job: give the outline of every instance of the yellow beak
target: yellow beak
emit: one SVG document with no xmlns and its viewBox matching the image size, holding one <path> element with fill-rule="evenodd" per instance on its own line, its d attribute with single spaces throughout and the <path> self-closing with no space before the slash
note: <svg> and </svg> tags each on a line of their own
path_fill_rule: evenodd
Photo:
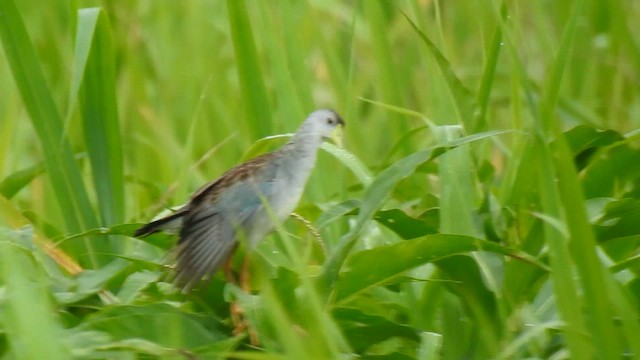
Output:
<svg viewBox="0 0 640 360">
<path fill-rule="evenodd" d="M 342 148 L 343 146 L 343 140 L 342 142 L 343 134 L 343 125 L 339 125 L 332 131 L 331 135 L 331 139 L 337 146 Z"/>
</svg>

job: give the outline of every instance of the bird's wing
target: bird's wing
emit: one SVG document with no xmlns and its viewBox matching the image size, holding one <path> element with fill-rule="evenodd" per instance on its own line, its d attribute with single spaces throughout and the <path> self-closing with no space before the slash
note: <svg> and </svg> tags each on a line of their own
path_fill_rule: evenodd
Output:
<svg viewBox="0 0 640 360">
<path fill-rule="evenodd" d="M 192 213 L 185 221 L 180 234 L 180 240 L 177 250 L 177 265 L 175 282 L 186 292 L 190 290 L 205 277 L 210 278 L 222 265 L 231 254 L 236 246 L 234 226 L 211 205 L 199 211 Z"/>
<path fill-rule="evenodd" d="M 271 188 L 270 175 L 271 171 L 265 168 L 274 154 L 270 153 L 251 160 L 230 170 L 217 180 L 206 185 L 194 194 L 187 208 L 187 212 L 183 219 L 183 224 L 177 249 L 177 259 L 176 282 L 184 291 L 188 291 L 196 285 L 203 277 L 208 279 L 219 269 L 237 246 L 237 228 L 241 226 L 261 208 L 262 202 L 255 189 L 267 196 Z"/>
<path fill-rule="evenodd" d="M 219 195 L 229 188 L 261 173 L 264 169 L 276 155 L 276 152 L 271 152 L 252 159 L 231 169 L 219 178 L 205 185 L 193 194 L 191 199 L 191 203 L 200 203 L 206 201 L 211 202 L 215 202 Z"/>
</svg>

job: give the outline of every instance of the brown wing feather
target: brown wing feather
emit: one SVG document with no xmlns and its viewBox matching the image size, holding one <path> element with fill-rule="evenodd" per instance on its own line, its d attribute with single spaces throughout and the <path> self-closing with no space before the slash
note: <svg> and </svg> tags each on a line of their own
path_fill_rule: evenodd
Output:
<svg viewBox="0 0 640 360">
<path fill-rule="evenodd" d="M 135 236 L 143 236 L 163 230 L 168 224 L 179 220 L 182 224 L 178 244 L 176 249 L 177 265 L 174 282 L 186 292 L 193 288 L 204 278 L 209 279 L 223 263 L 233 252 L 237 245 L 235 238 L 235 231 L 229 221 L 216 212 L 212 204 L 224 190 L 235 183 L 242 181 L 256 174 L 276 154 L 272 152 L 254 158 L 229 170 L 217 179 L 205 185 L 193 194 L 189 203 L 176 213 L 164 218 L 145 225 L 136 231 Z"/>
<path fill-rule="evenodd" d="M 230 257 L 237 246 L 235 231 L 231 223 L 215 210 L 213 204 L 221 192 L 233 184 L 246 179 L 255 174 L 273 157 L 274 153 L 267 153 L 246 162 L 229 170 L 219 178 L 205 185 L 193 194 L 190 202 L 187 206 L 186 214 L 180 234 L 177 250 L 177 264 L 175 282 L 185 292 L 189 291 L 204 279 L 210 279 L 226 260 Z"/>
<path fill-rule="evenodd" d="M 192 195 L 191 204 L 199 204 L 205 200 L 212 202 L 216 199 L 219 193 L 232 184 L 246 179 L 254 174 L 276 154 L 272 151 L 271 153 L 267 153 L 252 159 L 229 170 L 219 178 L 203 186 Z"/>
</svg>

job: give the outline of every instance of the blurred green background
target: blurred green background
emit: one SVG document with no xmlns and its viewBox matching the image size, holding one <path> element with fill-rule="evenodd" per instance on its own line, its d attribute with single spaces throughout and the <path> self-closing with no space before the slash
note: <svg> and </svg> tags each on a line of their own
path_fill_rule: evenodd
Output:
<svg viewBox="0 0 640 360">
<path fill-rule="evenodd" d="M 6 359 L 97 358 L 382 359 L 640 358 L 640 200 L 640 24 L 640 3 L 633 1 L 305 1 L 0 1 L 0 257 L 0 354 Z M 254 257 L 254 294 L 246 294 L 219 278 L 195 294 L 178 294 L 166 279 L 173 236 L 157 235 L 144 240 L 130 237 L 136 227 L 171 207 L 179 206 L 200 186 L 243 160 L 277 147 L 308 113 L 323 106 L 336 109 L 346 121 L 345 150 L 325 145 L 298 211 L 309 223 L 292 220 L 263 243 Z M 253 348 L 245 335 L 231 335 L 227 303 L 239 300 L 262 343 Z"/>
</svg>

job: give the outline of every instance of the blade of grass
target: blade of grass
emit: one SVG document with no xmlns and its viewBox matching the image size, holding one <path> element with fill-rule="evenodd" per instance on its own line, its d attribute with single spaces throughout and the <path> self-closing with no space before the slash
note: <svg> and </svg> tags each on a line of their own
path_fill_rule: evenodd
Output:
<svg viewBox="0 0 640 360">
<path fill-rule="evenodd" d="M 567 346 L 572 358 L 581 359 L 589 359 L 592 355 L 592 344 L 585 335 L 589 333 L 583 313 L 579 305 L 582 301 L 572 275 L 574 270 L 566 239 L 549 223 L 543 223 L 544 240 L 549 248 L 551 268 L 550 274 L 560 317 L 565 323 L 563 334 L 566 338 Z M 565 220 L 562 215 L 560 195 L 555 185 L 556 181 L 555 169 L 550 165 L 553 161 L 541 130 L 541 120 L 535 124 L 528 125 L 533 127 L 532 132 L 538 134 L 527 141 L 520 140 L 516 160 L 523 161 L 520 155 L 527 154 L 532 157 L 532 163 L 535 169 L 534 174 L 536 178 L 540 204 L 545 215 L 552 218 Z M 514 31 L 500 14 L 499 8 L 494 6 L 494 16 L 501 26 L 511 61 L 515 68 L 517 76 L 514 85 L 520 85 L 525 94 L 526 103 L 534 119 L 540 119 L 540 113 L 533 95 L 534 90 L 524 65 L 518 53 L 518 43 Z M 528 201 L 532 194 L 525 187 L 518 191 L 505 191 L 506 201 L 512 203 L 516 196 Z M 528 181 L 527 175 L 516 167 L 510 166 L 513 176 L 510 177 L 515 185 Z M 558 92 L 555 88 L 556 97 L 548 97 L 545 111 L 550 113 L 553 109 L 549 106 L 557 97 Z M 518 114 L 522 114 L 520 102 L 514 104 L 514 111 Z M 550 119 L 546 121 L 556 122 Z M 555 81 L 560 82 L 557 77 Z M 556 82 L 555 86 L 560 87 Z"/>
<path fill-rule="evenodd" d="M 473 133 L 484 130 L 486 126 L 486 117 L 489 104 L 490 96 L 495 77 L 498 60 L 503 43 L 502 32 L 499 26 L 497 26 L 491 40 L 487 59 L 483 71 L 482 78 L 478 87 L 476 98 L 476 102 L 478 106 L 478 110 L 475 114 L 472 126 L 470 129 L 472 134 Z M 506 17 L 506 7 L 503 2 L 501 15 Z"/>
<path fill-rule="evenodd" d="M 383 102 L 401 106 L 403 97 L 400 91 L 399 79 L 395 70 L 396 66 L 394 61 L 392 47 L 390 43 L 390 16 L 385 15 L 386 5 L 384 2 L 372 1 L 361 2 L 365 15 L 368 20 L 369 30 L 371 34 L 371 42 L 376 70 L 376 89 L 380 92 L 379 96 Z M 390 135 L 397 131 L 402 122 L 397 114 L 392 114 L 384 124 L 388 131 L 393 131 L 386 135 Z"/>
<path fill-rule="evenodd" d="M 260 138 L 272 134 L 271 106 L 266 89 L 262 71 L 259 63 L 256 47 L 253 36 L 251 23 L 248 15 L 245 1 L 241 0 L 228 0 L 227 3 L 228 16 L 230 24 L 233 45 L 236 57 L 238 77 L 240 81 L 241 92 L 245 103 L 246 121 L 252 124 L 251 128 L 254 132 L 254 138 Z"/>
<path fill-rule="evenodd" d="M 53 100 L 52 94 L 47 85 L 32 43 L 28 35 L 21 17 L 13 0 L 0 0 L 0 34 L 6 55 L 24 104 L 28 112 L 40 140 L 50 179 L 54 189 L 56 198 L 68 230 L 75 232 L 96 227 L 97 221 L 91 205 L 77 165 L 67 139 L 64 133 L 61 118 Z M 88 254 L 90 263 L 95 266 L 97 262 L 90 241 L 86 240 L 79 246 L 75 246 L 73 250 L 75 254 L 84 253 Z"/>
<path fill-rule="evenodd" d="M 92 170 L 93 180 L 97 196 L 102 226 L 110 226 L 124 222 L 125 216 L 124 183 L 122 144 L 116 104 L 114 58 L 111 32 L 108 18 L 100 8 L 80 9 L 78 16 L 78 25 L 76 39 L 76 68 L 85 72 L 73 77 L 80 80 L 82 84 L 80 93 L 84 135 Z M 96 250 L 103 253 L 117 248 L 103 241 L 99 241 L 103 246 Z M 84 57 L 88 52 L 88 58 Z"/>
<path fill-rule="evenodd" d="M 503 255 L 511 256 L 544 269 L 547 267 L 526 253 L 513 249 L 504 247 L 498 244 L 475 237 L 440 233 L 426 236 L 389 245 L 359 252 L 350 259 L 347 264 L 349 268 L 342 275 L 335 288 L 335 300 L 337 304 L 347 301 L 351 298 L 371 288 L 388 282 L 399 275 L 413 268 L 451 256 L 476 251 L 485 251 Z"/>
<path fill-rule="evenodd" d="M 42 162 L 16 172 L 8 176 L 0 181 L 0 194 L 10 200 L 13 196 L 30 183 L 33 179 L 46 171 L 45 165 Z"/>
<path fill-rule="evenodd" d="M 549 253 L 551 269 L 550 275 L 555 295 L 555 299 L 562 319 L 566 323 L 563 330 L 572 359 L 589 359 L 593 351 L 592 344 L 584 335 L 588 333 L 585 319 L 580 309 L 580 305 L 585 301 L 580 297 L 574 281 L 574 270 L 566 236 L 551 222 L 545 221 L 543 227 L 544 238 L 549 249 Z M 541 205 L 546 217 L 557 220 L 562 219 L 562 207 L 560 195 L 554 181 L 556 177 L 548 147 L 543 141 L 536 136 L 536 141 L 532 141 L 530 146 L 536 149 L 538 155 L 534 162 L 539 180 L 539 191 L 541 198 Z"/>
<path fill-rule="evenodd" d="M 591 337 L 595 348 L 600 358 L 606 359 L 620 357 L 623 352 L 622 344 L 613 323 L 613 312 L 608 297 L 609 293 L 601 291 L 607 287 L 605 278 L 611 276 L 599 260 L 596 251 L 596 239 L 588 220 L 584 198 L 570 151 L 561 133 L 553 112 L 557 101 L 563 74 L 570 58 L 571 50 L 575 35 L 578 20 L 585 1 L 578 1 L 573 8 L 573 12 L 565 29 L 555 60 L 545 84 L 540 103 L 539 131 L 547 138 L 557 137 L 556 144 L 548 158 L 553 161 L 557 177 L 558 194 L 563 206 L 564 214 L 570 234 L 569 247 L 579 275 L 581 285 L 584 292 L 584 299 Z M 638 334 L 627 334 L 627 341 L 638 341 Z M 638 322 L 637 318 L 621 320 Z"/>
<path fill-rule="evenodd" d="M 293 45 L 287 41 L 283 41 L 283 37 L 290 37 L 294 34 L 284 33 L 275 25 L 281 21 L 273 13 L 272 6 L 262 1 L 260 4 L 261 16 L 258 18 L 263 19 L 262 26 L 256 27 L 272 34 L 278 34 L 281 36 L 269 36 L 264 38 L 267 43 L 266 49 L 268 52 L 269 58 L 273 61 L 274 83 L 278 97 L 282 99 L 277 109 L 277 118 L 282 119 L 286 125 L 292 126 L 296 126 L 298 119 L 302 119 L 305 115 L 305 109 L 309 109 L 310 103 L 303 104 L 302 100 L 298 96 L 299 92 L 297 88 L 302 86 L 296 86 L 295 77 L 291 70 L 292 64 L 299 61 L 304 61 L 304 59 L 288 59 L 286 47 Z M 290 6 L 283 3 L 283 7 Z"/>
<path fill-rule="evenodd" d="M 504 133 L 500 131 L 494 131 L 474 135 L 458 139 L 445 146 L 435 146 L 412 154 L 398 161 L 378 174 L 363 195 L 362 205 L 355 224 L 348 233 L 342 236 L 336 248 L 324 265 L 321 281 L 327 290 L 332 288 L 336 280 L 341 267 L 357 240 L 360 233 L 366 224 L 384 203 L 392 189 L 396 186 L 399 181 L 412 174 L 419 165 L 436 158 L 451 149 L 466 143 Z"/>
<path fill-rule="evenodd" d="M 12 241 L 12 237 L 32 236 L 30 231 L 11 232 L 0 228 L 0 254 L 3 260 L 1 267 L 1 278 L 7 292 L 3 297 L 3 328 L 6 332 L 12 357 L 18 359 L 32 360 L 41 359 L 67 359 L 71 356 L 59 340 L 62 330 L 57 322 L 54 311 L 48 291 L 48 284 L 41 270 L 27 252 Z"/>
<path fill-rule="evenodd" d="M 439 201 L 440 207 L 440 231 L 444 233 L 471 236 L 482 238 L 483 233 L 476 223 L 475 219 L 479 205 L 479 196 L 477 188 L 477 175 L 471 155 L 471 149 L 469 145 L 463 145 L 445 154 L 440 158 L 439 171 L 441 184 L 446 184 L 442 187 Z M 498 346 L 503 314 L 496 310 L 496 293 L 499 287 L 496 275 L 501 270 L 490 266 L 490 254 L 478 253 L 471 253 L 472 257 L 477 266 L 466 264 L 469 271 L 465 273 L 466 277 L 459 278 L 455 272 L 445 271 L 452 274 L 452 280 L 475 282 L 468 277 L 484 278 L 488 289 L 466 286 L 459 294 L 461 301 L 467 305 L 471 317 L 477 326 L 485 330 L 476 335 L 480 354 L 494 354 L 498 352 Z M 438 127 L 434 135 L 442 142 L 452 141 L 462 136 L 462 130 L 459 125 Z M 444 259 L 441 269 L 451 268 L 456 269 L 460 264 L 454 260 Z"/>
<path fill-rule="evenodd" d="M 470 123 L 473 118 L 473 113 L 475 106 L 472 94 L 464 85 L 456 75 L 453 70 L 450 63 L 443 54 L 439 51 L 437 47 L 429 38 L 425 33 L 421 31 L 415 23 L 404 13 L 402 13 L 414 30 L 419 36 L 435 60 L 439 70 L 445 82 L 449 95 L 453 100 L 453 104 L 455 104 L 455 112 L 458 123 L 462 125 L 467 129 L 473 129 Z"/>
</svg>

